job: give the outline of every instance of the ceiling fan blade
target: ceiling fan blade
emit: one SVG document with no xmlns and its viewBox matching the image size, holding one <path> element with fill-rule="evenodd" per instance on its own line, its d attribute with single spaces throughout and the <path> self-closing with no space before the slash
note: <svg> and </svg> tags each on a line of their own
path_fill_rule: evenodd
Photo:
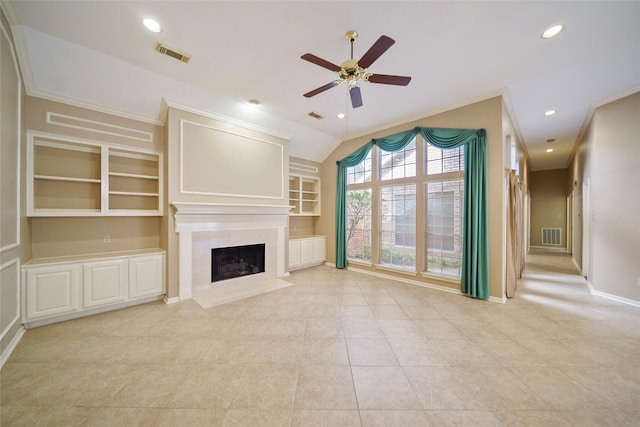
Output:
<svg viewBox="0 0 640 427">
<path fill-rule="evenodd" d="M 374 62 L 396 42 L 388 36 L 382 35 L 370 48 L 363 56 L 358 63 L 361 68 L 366 69 Z"/>
<path fill-rule="evenodd" d="M 359 86 L 354 86 L 349 89 L 352 105 L 353 108 L 357 108 L 362 106 L 363 105 L 360 88 Z"/>
<path fill-rule="evenodd" d="M 338 85 L 338 83 L 334 81 L 304 94 L 303 96 L 308 98 L 314 96 L 327 90 Z"/>
<path fill-rule="evenodd" d="M 407 86 L 411 80 L 411 77 L 403 76 L 388 75 L 378 74 L 371 74 L 367 80 L 372 83 L 387 84 L 392 85 Z"/>
<path fill-rule="evenodd" d="M 342 69 L 339 66 L 329 62 L 312 54 L 307 53 L 301 56 L 301 58 L 312 63 L 335 72 L 338 72 Z"/>
</svg>

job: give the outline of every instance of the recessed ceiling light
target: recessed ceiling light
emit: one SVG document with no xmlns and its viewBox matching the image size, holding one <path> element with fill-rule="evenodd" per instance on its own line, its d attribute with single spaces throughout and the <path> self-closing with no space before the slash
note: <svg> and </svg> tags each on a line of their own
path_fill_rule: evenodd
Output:
<svg viewBox="0 0 640 427">
<path fill-rule="evenodd" d="M 337 118 L 342 119 L 346 118 L 345 117 L 345 114 L 343 113 L 339 113 L 338 115 L 337 113 Z"/>
<path fill-rule="evenodd" d="M 248 102 L 247 103 L 254 106 L 260 105 L 260 101 L 256 99 L 250 99 L 246 101 Z"/>
<path fill-rule="evenodd" d="M 547 151 L 545 152 L 550 153 L 554 151 L 552 148 L 549 148 L 545 150 Z"/>
<path fill-rule="evenodd" d="M 545 111 L 544 115 L 547 116 L 551 116 L 556 114 L 558 112 L 555 110 L 547 110 L 549 111 Z"/>
<path fill-rule="evenodd" d="M 145 27 L 150 31 L 156 33 L 160 33 L 162 29 L 159 23 L 153 19 L 149 18 L 145 18 L 142 22 Z"/>
<path fill-rule="evenodd" d="M 563 29 L 563 25 L 555 25 L 545 30 L 540 36 L 544 39 L 549 39 L 554 37 L 558 35 Z"/>
</svg>

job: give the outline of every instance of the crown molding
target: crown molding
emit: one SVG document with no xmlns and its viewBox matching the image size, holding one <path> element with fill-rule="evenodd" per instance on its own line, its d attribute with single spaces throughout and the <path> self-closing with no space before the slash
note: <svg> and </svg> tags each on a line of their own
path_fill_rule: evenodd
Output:
<svg viewBox="0 0 640 427">
<path fill-rule="evenodd" d="M 595 103 L 590 105 L 583 121 L 582 125 L 574 142 L 566 167 L 569 167 L 573 161 L 584 137 L 591 123 L 594 114 L 597 108 L 634 94 L 640 91 L 640 85 L 636 85 L 626 90 L 605 98 Z"/>
<path fill-rule="evenodd" d="M 221 114 L 190 107 L 175 101 L 163 98 L 163 110 L 162 117 L 166 117 L 168 108 L 173 108 L 190 113 L 198 115 L 215 120 L 221 121 L 236 126 L 249 130 L 258 132 L 278 138 L 290 141 L 293 136 L 252 123 Z"/>
</svg>

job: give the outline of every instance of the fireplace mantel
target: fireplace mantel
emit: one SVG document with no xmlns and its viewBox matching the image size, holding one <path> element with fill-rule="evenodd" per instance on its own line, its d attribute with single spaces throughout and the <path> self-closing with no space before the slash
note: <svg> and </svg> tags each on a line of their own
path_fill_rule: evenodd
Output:
<svg viewBox="0 0 640 427">
<path fill-rule="evenodd" d="M 171 202 L 175 223 L 175 230 L 178 234 L 179 246 L 179 300 L 192 299 L 194 286 L 193 257 L 194 246 L 197 236 L 206 236 L 201 233 L 232 233 L 236 236 L 249 230 L 275 230 L 275 239 L 272 243 L 267 245 L 276 257 L 275 267 L 267 275 L 271 278 L 282 277 L 286 275 L 286 230 L 288 225 L 290 205 L 238 204 L 180 202 Z"/>
<path fill-rule="evenodd" d="M 287 205 L 244 204 L 201 203 L 189 202 L 174 202 L 170 204 L 173 207 L 176 218 L 179 216 L 219 215 L 287 215 L 292 207 Z"/>
</svg>

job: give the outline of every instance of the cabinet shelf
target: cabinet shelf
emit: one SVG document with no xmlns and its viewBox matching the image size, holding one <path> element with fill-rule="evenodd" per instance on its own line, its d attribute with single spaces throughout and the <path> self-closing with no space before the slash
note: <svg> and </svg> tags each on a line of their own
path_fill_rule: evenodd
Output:
<svg viewBox="0 0 640 427">
<path fill-rule="evenodd" d="M 160 176 L 154 175 L 143 175 L 126 173 L 110 172 L 109 171 L 109 176 L 121 177 L 136 178 L 141 179 L 158 180 Z"/>
<path fill-rule="evenodd" d="M 291 174 L 289 178 L 289 200 L 292 206 L 290 215 L 295 216 L 320 216 L 320 179 L 315 177 Z"/>
<path fill-rule="evenodd" d="M 109 193 L 110 195 L 131 196 L 152 197 L 157 197 L 160 195 L 157 193 L 150 193 L 132 192 L 128 192 L 110 191 Z"/>
<path fill-rule="evenodd" d="M 163 160 L 161 152 L 127 147 L 28 130 L 27 135 L 27 215 L 32 217 L 43 216 L 80 216 L 113 215 L 122 216 L 129 212 L 131 216 L 161 216 L 163 212 L 162 196 L 163 192 Z"/>
<path fill-rule="evenodd" d="M 57 181 L 79 182 L 90 183 L 101 183 L 101 179 L 85 178 L 68 177 L 62 176 L 38 175 L 34 175 L 34 179 L 44 180 Z"/>
</svg>

